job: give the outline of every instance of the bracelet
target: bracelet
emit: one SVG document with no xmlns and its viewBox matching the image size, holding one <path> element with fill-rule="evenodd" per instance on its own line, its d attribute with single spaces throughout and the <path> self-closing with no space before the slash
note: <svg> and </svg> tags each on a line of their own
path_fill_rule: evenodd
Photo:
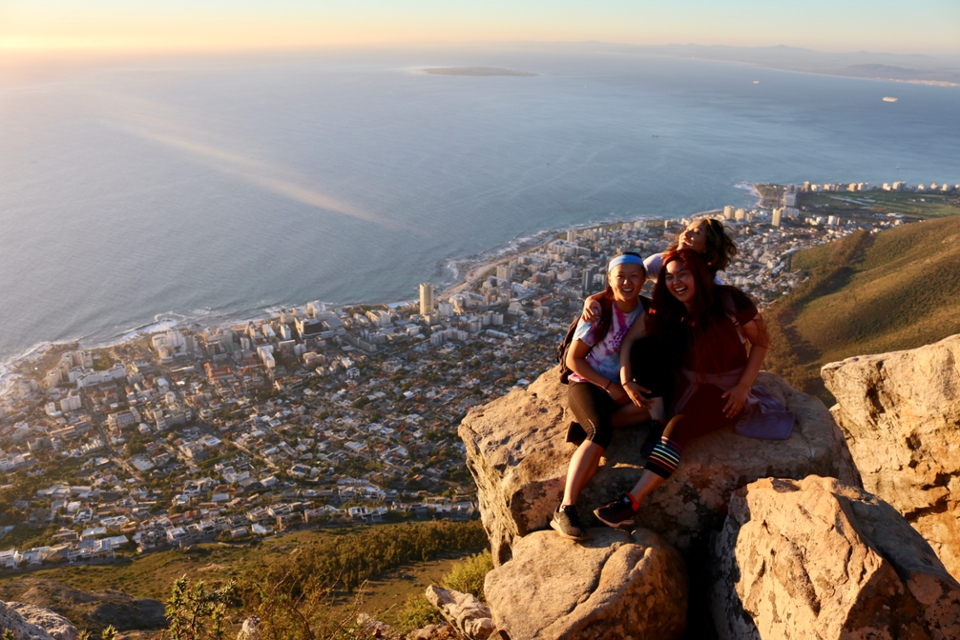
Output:
<svg viewBox="0 0 960 640">
<path fill-rule="evenodd" d="M 608 380 L 607 384 L 605 385 L 604 390 L 607 391 L 609 390 L 609 387 L 612 381 Z"/>
</svg>

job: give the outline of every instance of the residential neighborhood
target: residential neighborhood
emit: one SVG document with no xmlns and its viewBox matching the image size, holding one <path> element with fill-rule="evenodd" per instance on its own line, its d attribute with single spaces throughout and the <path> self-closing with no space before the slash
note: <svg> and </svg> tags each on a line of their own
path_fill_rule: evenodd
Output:
<svg viewBox="0 0 960 640">
<path fill-rule="evenodd" d="M 556 362 L 555 347 L 588 294 L 603 289 L 605 263 L 620 250 L 637 250 L 644 256 L 664 250 L 690 220 L 646 219 L 557 233 L 535 246 L 497 257 L 476 279 L 449 296 L 430 283 L 420 284 L 419 299 L 395 304 L 330 307 L 317 301 L 254 320 L 214 326 L 178 326 L 106 347 L 82 348 L 76 344 L 51 345 L 15 362 L 0 395 L 0 568 L 15 569 L 55 562 L 109 561 L 115 557 L 208 541 L 242 541 L 307 527 L 433 518 L 469 519 L 477 516 L 476 494 L 456 428 L 468 411 L 532 381 Z M 794 252 L 864 229 L 875 230 L 903 223 L 899 216 L 872 215 L 846 220 L 805 215 L 796 208 L 788 187 L 779 208 L 727 209 L 709 215 L 723 217 L 739 248 L 737 258 L 721 276 L 767 305 L 791 290 L 806 277 L 791 267 Z"/>
</svg>

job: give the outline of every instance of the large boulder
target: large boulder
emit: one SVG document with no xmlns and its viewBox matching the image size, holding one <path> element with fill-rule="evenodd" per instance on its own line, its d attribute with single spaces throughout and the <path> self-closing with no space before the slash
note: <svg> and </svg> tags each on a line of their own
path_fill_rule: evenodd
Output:
<svg viewBox="0 0 960 640">
<path fill-rule="evenodd" d="M 771 476 L 801 478 L 811 474 L 837 477 L 849 484 L 859 485 L 859 478 L 842 435 L 825 406 L 816 398 L 799 392 L 774 375 L 761 373 L 757 380 L 795 413 L 797 419 L 792 437 L 784 441 L 764 441 L 738 436 L 729 428 L 694 441 L 685 448 L 679 470 L 647 499 L 640 516 L 640 525 L 654 531 L 682 550 L 705 547 L 709 532 L 721 528 L 729 497 L 735 490 L 759 478 Z M 482 521 L 490 539 L 494 562 L 498 565 L 509 560 L 516 539 L 546 527 L 562 495 L 567 466 L 575 446 L 565 442 L 566 431 L 574 417 L 567 404 L 566 387 L 559 382 L 559 369 L 553 368 L 525 389 L 518 389 L 497 400 L 468 413 L 458 431 L 466 446 L 467 463 L 477 485 Z M 640 427 L 618 431 L 596 475 L 583 492 L 577 508 L 588 523 L 592 509 L 628 491 L 638 479 L 643 462 L 639 452 L 646 432 Z"/>
<path fill-rule="evenodd" d="M 778 640 L 895 638 L 928 639 L 960 638 L 960 584 L 949 575 L 930 547 L 893 507 L 872 495 L 831 478 L 812 476 L 800 481 L 768 478 L 747 485 L 732 497 L 729 514 L 714 546 L 717 568 L 711 603 L 718 635 L 725 640 L 774 639 Z"/>
<path fill-rule="evenodd" d="M 823 366 L 822 376 L 827 387 L 838 401 L 831 411 L 845 434 L 853 457 L 862 474 L 864 488 L 893 505 L 930 543 L 952 575 L 960 577 L 960 433 L 960 334 L 933 344 L 911 350 L 851 358 Z"/>
<path fill-rule="evenodd" d="M 76 640 L 78 632 L 70 622 L 56 613 L 35 606 L 12 602 L 8 603 L 0 602 L 0 632 L 11 631 L 15 640 Z"/>
<path fill-rule="evenodd" d="M 43 630 L 56 640 L 76 640 L 78 636 L 78 631 L 71 622 L 61 615 L 47 609 L 30 604 L 15 602 L 11 602 L 6 605 L 18 613 L 26 622 L 38 628 Z"/>
<path fill-rule="evenodd" d="M 144 598 L 134 598 L 124 593 L 111 589 L 95 592 L 86 592 L 53 580 L 26 576 L 17 580 L 0 583 L 0 599 L 19 602 L 54 611 L 72 620 L 81 628 L 100 629 L 112 625 L 119 631 L 162 629 L 167 627 L 163 603 L 156 600 Z"/>
<path fill-rule="evenodd" d="M 511 640 L 667 640 L 678 637 L 685 627 L 687 602 L 687 581 L 683 559 L 678 552 L 652 532 L 640 529 L 629 532 L 604 528 L 591 530 L 589 542 L 576 543 L 547 532 L 537 532 L 515 541 L 511 560 L 487 574 L 484 590 L 500 635 Z"/>
</svg>

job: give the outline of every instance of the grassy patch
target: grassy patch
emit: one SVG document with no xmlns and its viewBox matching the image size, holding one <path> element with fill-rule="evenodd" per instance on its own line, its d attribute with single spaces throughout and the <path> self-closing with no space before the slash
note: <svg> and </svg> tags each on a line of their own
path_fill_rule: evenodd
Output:
<svg viewBox="0 0 960 640">
<path fill-rule="evenodd" d="M 450 570 L 439 582 L 442 587 L 465 593 L 470 593 L 485 602 L 484 581 L 487 573 L 493 569 L 492 557 L 488 550 L 469 557 L 451 566 Z M 442 622 L 442 616 L 429 602 L 422 591 L 408 599 L 403 607 L 391 621 L 397 625 L 403 633 L 407 633 L 415 629 Z"/>
<path fill-rule="evenodd" d="M 771 337 L 771 347 L 766 366 L 801 390 L 820 396 L 827 404 L 834 401 L 824 387 L 818 371 L 824 364 L 853 356 L 919 347 L 960 332 L 960 218 L 956 216 L 896 227 L 874 235 L 863 232 L 849 236 L 844 240 L 797 253 L 793 266 L 806 270 L 811 277 L 790 295 L 770 306 L 766 314 Z"/>
<path fill-rule="evenodd" d="M 798 197 L 798 206 L 807 211 L 815 211 L 819 213 L 842 214 L 864 211 L 899 214 L 910 220 L 931 219 L 960 215 L 960 194 L 887 192 L 883 191 L 871 191 L 869 192 L 829 192 L 801 193 Z"/>
<path fill-rule="evenodd" d="M 293 628 L 282 636 L 292 638 L 342 638 L 321 630 L 353 616 L 358 606 L 376 616 L 395 617 L 401 603 L 423 593 L 427 585 L 440 583 L 444 575 L 450 575 L 457 561 L 485 545 L 486 540 L 479 522 L 429 521 L 394 525 L 362 526 L 298 532 L 245 545 L 199 544 L 185 550 L 171 550 L 134 557 L 106 565 L 61 565 L 0 576 L 0 595 L 11 600 L 41 580 L 56 582 L 87 593 L 101 593 L 112 589 L 135 597 L 166 601 L 174 581 L 186 575 L 192 583 L 202 580 L 210 590 L 235 580 L 240 588 L 240 605 L 230 612 L 235 621 L 258 612 L 269 621 L 270 629 Z M 291 611 L 296 610 L 308 616 L 311 634 L 298 627 Z M 68 617 L 75 612 L 63 610 Z"/>
</svg>

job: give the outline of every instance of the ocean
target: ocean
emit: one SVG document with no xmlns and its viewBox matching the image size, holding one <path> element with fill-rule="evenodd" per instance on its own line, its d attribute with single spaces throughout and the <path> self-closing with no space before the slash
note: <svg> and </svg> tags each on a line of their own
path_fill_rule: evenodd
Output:
<svg viewBox="0 0 960 640">
<path fill-rule="evenodd" d="M 0 83 L 0 362 L 47 342 L 79 339 L 86 345 L 109 343 L 147 327 L 248 317 L 317 299 L 334 304 L 412 299 L 420 282 L 448 283 L 450 260 L 497 250 L 539 232 L 601 221 L 655 217 L 677 218 L 727 205 L 750 206 L 756 198 L 748 185 L 758 182 L 960 182 L 960 89 L 785 72 L 728 63 L 623 54 L 472 50 L 466 51 L 320 53 L 155 57 L 71 64 L 69 68 L 4 74 Z M 499 67 L 536 74 L 531 76 L 426 75 L 424 67 Z"/>
</svg>

